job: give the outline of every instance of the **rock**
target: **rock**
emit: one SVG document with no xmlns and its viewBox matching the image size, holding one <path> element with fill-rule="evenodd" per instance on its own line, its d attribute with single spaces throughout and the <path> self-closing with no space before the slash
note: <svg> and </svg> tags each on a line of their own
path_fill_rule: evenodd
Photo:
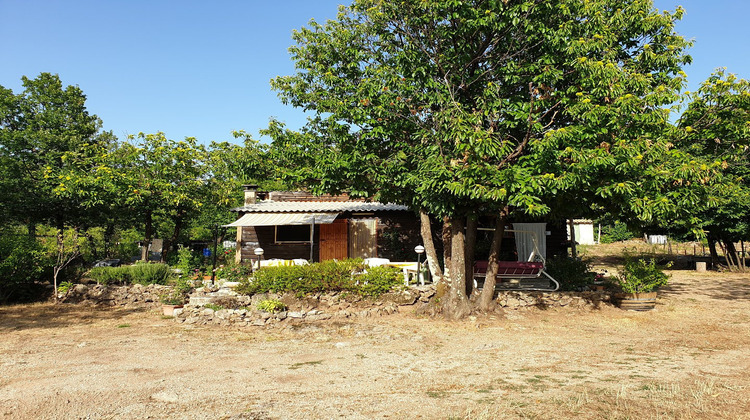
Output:
<svg viewBox="0 0 750 420">
<path fill-rule="evenodd" d="M 177 308 L 173 309 L 173 316 L 176 317 L 180 317 L 184 311 L 184 309 L 182 308 Z"/>
<path fill-rule="evenodd" d="M 89 287 L 83 284 L 77 284 L 72 288 L 72 293 L 78 294 L 81 295 L 86 294 L 86 293 L 89 289 Z"/>
<path fill-rule="evenodd" d="M 302 312 L 298 312 L 294 311 L 295 312 L 288 312 L 288 317 L 293 318 L 302 318 L 306 315 Z"/>
<path fill-rule="evenodd" d="M 209 317 L 211 317 L 213 316 L 215 312 L 213 309 L 210 308 L 206 308 L 202 311 L 202 315 Z"/>
<path fill-rule="evenodd" d="M 351 346 L 349 342 L 338 342 L 333 345 L 337 348 L 343 348 Z"/>
<path fill-rule="evenodd" d="M 261 319 L 258 319 L 251 321 L 250 325 L 255 326 L 261 326 L 265 325 L 265 320 Z"/>
<path fill-rule="evenodd" d="M 397 305 L 411 305 L 415 303 L 420 297 L 420 291 L 413 289 L 406 289 L 406 290 L 395 292 L 391 292 L 383 294 L 379 303 L 386 302 L 391 302 Z"/>
</svg>

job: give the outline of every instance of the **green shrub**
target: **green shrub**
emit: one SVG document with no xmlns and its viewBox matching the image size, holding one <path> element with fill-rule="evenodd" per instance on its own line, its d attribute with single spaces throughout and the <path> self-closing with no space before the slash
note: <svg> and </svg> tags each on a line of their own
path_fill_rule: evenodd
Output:
<svg viewBox="0 0 750 420">
<path fill-rule="evenodd" d="M 400 270 L 386 267 L 369 268 L 364 274 L 364 265 L 362 259 L 351 259 L 339 261 L 328 261 L 302 266 L 267 267 L 259 270 L 250 278 L 243 279 L 236 289 L 237 292 L 249 295 L 270 292 L 292 292 L 300 296 L 313 293 L 350 291 L 364 296 L 377 296 L 388 291 L 396 284 L 400 282 Z"/>
<path fill-rule="evenodd" d="M 625 293 L 646 293 L 654 291 L 667 284 L 669 277 L 661 268 L 657 266 L 654 259 L 645 260 L 641 259 L 636 260 L 628 259 L 626 262 L 622 271 L 617 278 L 617 283 Z M 671 266 L 671 261 L 667 266 Z"/>
<path fill-rule="evenodd" d="M 60 295 L 64 295 L 73 287 L 73 283 L 69 281 L 63 281 L 65 282 L 61 282 L 58 286 L 57 293 Z"/>
<path fill-rule="evenodd" d="M 26 235 L 3 231 L 0 235 L 0 303 L 32 301 L 42 297 L 44 288 L 37 282 L 51 279 L 51 273 L 52 261 L 38 242 Z"/>
<path fill-rule="evenodd" d="M 633 233 L 631 232 L 626 224 L 621 222 L 616 222 L 612 225 L 606 225 L 602 226 L 601 243 L 610 243 L 629 240 L 634 237 Z"/>
<path fill-rule="evenodd" d="M 129 265 L 131 282 L 137 284 L 141 284 L 145 285 L 152 284 L 167 284 L 168 281 L 171 275 L 171 268 L 165 264 L 155 263 L 138 263 L 130 266 Z"/>
<path fill-rule="evenodd" d="M 218 268 L 216 272 L 216 279 L 224 279 L 230 282 L 239 282 L 248 278 L 252 273 L 252 267 L 249 265 L 228 264 Z"/>
<path fill-rule="evenodd" d="M 183 275 L 191 275 L 194 269 L 200 266 L 200 257 L 193 252 L 189 247 L 181 247 L 177 252 L 177 261 L 175 267 L 181 270 Z"/>
<path fill-rule="evenodd" d="M 548 259 L 545 265 L 545 271 L 560 283 L 560 289 L 566 291 L 575 291 L 592 283 L 596 277 L 596 273 L 591 272 L 588 263 L 579 257 L 575 258 L 568 256 L 555 256 Z"/>
<path fill-rule="evenodd" d="M 87 276 L 99 284 L 107 285 L 110 284 L 127 284 L 131 282 L 130 271 L 130 266 L 122 266 L 120 267 L 95 267 L 90 270 Z"/>
<path fill-rule="evenodd" d="M 358 293 L 365 296 L 372 296 L 376 297 L 388 292 L 396 285 L 403 281 L 403 276 L 402 271 L 395 267 L 379 266 L 377 267 L 367 268 L 367 272 L 360 275 L 356 278 L 358 285 L 355 283 L 355 288 Z"/>
<path fill-rule="evenodd" d="M 260 301 L 257 305 L 258 310 L 265 312 L 275 313 L 283 311 L 287 309 L 285 304 L 280 301 L 275 299 L 267 299 Z"/>
</svg>

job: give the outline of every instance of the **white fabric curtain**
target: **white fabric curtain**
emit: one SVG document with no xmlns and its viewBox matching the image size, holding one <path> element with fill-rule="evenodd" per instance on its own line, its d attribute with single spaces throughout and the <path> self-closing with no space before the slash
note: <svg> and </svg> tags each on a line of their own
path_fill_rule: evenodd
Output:
<svg viewBox="0 0 750 420">
<path fill-rule="evenodd" d="M 528 261 L 533 252 L 537 250 L 539 256 L 546 261 L 546 223 L 513 223 L 513 228 L 515 236 L 516 248 L 518 255 L 518 261 Z M 536 249 L 533 242 L 536 241 Z"/>
</svg>

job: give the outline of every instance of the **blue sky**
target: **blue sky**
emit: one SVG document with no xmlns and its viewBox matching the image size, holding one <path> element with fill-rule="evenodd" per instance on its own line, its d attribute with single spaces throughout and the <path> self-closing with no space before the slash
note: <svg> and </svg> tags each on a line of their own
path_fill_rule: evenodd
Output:
<svg viewBox="0 0 750 420">
<path fill-rule="evenodd" d="M 269 85 L 270 78 L 294 72 L 287 50 L 292 43 L 291 31 L 305 25 L 312 18 L 321 21 L 335 17 L 339 0 L 280 0 L 275 2 L 258 0 L 177 1 L 155 0 L 0 0 L 0 85 L 20 93 L 22 74 L 33 78 L 41 72 L 58 73 L 65 85 L 78 85 L 88 97 L 87 108 L 103 120 L 104 127 L 122 139 L 128 134 L 163 132 L 173 140 L 193 135 L 203 142 L 232 140 L 231 130 L 245 130 L 259 138 L 257 133 L 274 116 L 296 129 L 305 122 L 301 111 L 282 105 Z M 688 11 L 678 26 L 678 33 L 697 42 L 691 52 L 695 62 L 686 69 L 692 91 L 717 67 L 722 66 L 744 78 L 750 78 L 750 27 L 745 20 L 750 14 L 750 3 L 741 0 L 655 0 L 656 8 L 672 10 L 680 4 Z"/>
</svg>

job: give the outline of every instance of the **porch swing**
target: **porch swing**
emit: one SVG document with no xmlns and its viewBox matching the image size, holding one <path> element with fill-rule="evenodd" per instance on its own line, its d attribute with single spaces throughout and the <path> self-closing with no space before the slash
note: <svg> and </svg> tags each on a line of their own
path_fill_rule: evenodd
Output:
<svg viewBox="0 0 750 420">
<path fill-rule="evenodd" d="M 557 291 L 560 286 L 558 281 L 545 271 L 546 260 L 539 250 L 537 232 L 526 230 L 510 229 L 505 232 L 514 232 L 518 248 L 531 246 L 525 261 L 499 261 L 495 290 L 549 291 Z M 488 261 L 475 261 L 473 269 L 474 289 L 481 288 L 487 275 Z M 530 243 L 518 244 L 519 237 L 530 239 Z"/>
</svg>

